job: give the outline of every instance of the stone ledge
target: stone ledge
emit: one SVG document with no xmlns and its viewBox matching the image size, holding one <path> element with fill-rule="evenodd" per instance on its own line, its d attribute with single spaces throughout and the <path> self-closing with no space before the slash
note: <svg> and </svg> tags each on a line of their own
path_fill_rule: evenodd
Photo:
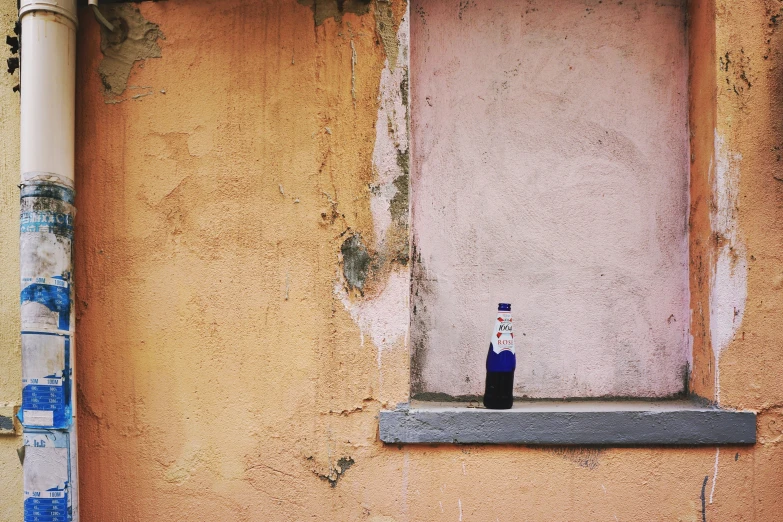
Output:
<svg viewBox="0 0 783 522">
<path fill-rule="evenodd" d="M 678 401 L 531 401 L 517 402 L 511 410 L 489 410 L 458 403 L 427 403 L 401 404 L 394 410 L 380 411 L 380 437 L 383 442 L 391 444 L 514 444 L 537 445 L 590 445 L 613 446 L 754 444 L 756 440 L 756 412 L 725 410 L 686 400 Z"/>
</svg>

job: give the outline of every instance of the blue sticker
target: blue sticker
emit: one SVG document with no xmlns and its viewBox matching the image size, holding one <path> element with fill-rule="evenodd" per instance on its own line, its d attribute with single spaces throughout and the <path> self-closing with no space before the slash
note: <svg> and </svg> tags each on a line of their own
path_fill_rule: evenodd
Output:
<svg viewBox="0 0 783 522">
<path fill-rule="evenodd" d="M 30 302 L 34 302 L 42 304 L 50 310 L 59 314 L 58 325 L 58 329 L 66 331 L 70 331 L 70 320 L 71 304 L 70 291 L 64 276 L 56 276 L 50 279 L 63 282 L 58 284 L 34 283 L 29 285 L 22 289 L 20 297 L 20 303 Z"/>
<path fill-rule="evenodd" d="M 22 403 L 18 417 L 24 427 L 40 427 L 60 429 L 67 429 L 72 422 L 71 390 L 70 345 L 70 337 L 51 333 L 23 331 L 23 345 L 26 351 L 35 350 L 37 357 L 29 369 L 23 362 Z M 63 361 L 63 368 L 61 372 L 42 375 L 36 372 L 36 367 L 47 367 L 50 360 Z M 43 336 L 44 340 L 37 341 L 37 345 L 26 346 L 30 343 L 35 343 L 31 336 Z"/>
<path fill-rule="evenodd" d="M 24 522 L 68 522 L 70 519 L 68 501 L 67 486 L 61 489 L 56 487 L 46 491 L 26 491 L 24 505 Z"/>
</svg>

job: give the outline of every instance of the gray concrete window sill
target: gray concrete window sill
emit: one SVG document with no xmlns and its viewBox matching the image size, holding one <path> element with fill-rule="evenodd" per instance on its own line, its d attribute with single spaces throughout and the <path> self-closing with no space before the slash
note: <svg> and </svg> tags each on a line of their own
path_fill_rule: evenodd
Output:
<svg viewBox="0 0 783 522">
<path fill-rule="evenodd" d="M 395 410 L 380 411 L 380 438 L 385 444 L 507 444 L 542 445 L 593 445 L 610 446 L 754 444 L 756 440 L 756 412 L 725 410 L 691 400 L 673 400 L 669 401 L 517 401 L 511 410 L 490 410 L 466 404 L 417 402 L 398 405 Z"/>
</svg>

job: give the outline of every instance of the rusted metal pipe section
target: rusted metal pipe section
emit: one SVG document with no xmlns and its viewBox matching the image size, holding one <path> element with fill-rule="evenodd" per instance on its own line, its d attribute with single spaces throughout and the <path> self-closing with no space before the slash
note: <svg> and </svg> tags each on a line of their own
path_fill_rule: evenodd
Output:
<svg viewBox="0 0 783 522">
<path fill-rule="evenodd" d="M 22 405 L 19 415 L 24 431 L 23 465 L 24 469 L 24 522 L 78 522 L 78 494 L 76 410 L 75 403 L 73 278 L 74 170 L 75 53 L 77 22 L 76 0 L 22 0 L 20 5 L 21 37 L 21 189 L 20 242 L 22 374 Z"/>
</svg>

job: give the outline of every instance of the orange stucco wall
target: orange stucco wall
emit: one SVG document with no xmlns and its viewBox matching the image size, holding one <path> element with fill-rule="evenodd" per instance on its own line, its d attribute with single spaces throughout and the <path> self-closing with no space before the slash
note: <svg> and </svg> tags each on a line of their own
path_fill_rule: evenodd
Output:
<svg viewBox="0 0 783 522">
<path fill-rule="evenodd" d="M 383 320 L 390 311 L 405 318 L 407 303 L 397 287 L 408 278 L 405 216 L 384 217 L 379 209 L 392 212 L 394 198 L 378 199 L 393 181 L 379 150 L 399 151 L 406 134 L 395 122 L 395 96 L 384 90 L 407 61 L 397 40 L 406 6 L 400 2 L 345 2 L 347 13 L 331 17 L 327 2 L 280 0 L 170 0 L 139 5 L 142 17 L 160 27 L 160 57 L 136 61 L 123 94 L 104 93 L 100 31 L 89 11 L 83 11 L 79 36 L 77 114 L 77 318 L 81 520 L 105 522 L 179 520 L 269 521 L 330 520 L 408 521 L 627 520 L 777 520 L 783 507 L 782 329 L 778 326 L 783 297 L 783 186 L 779 156 L 783 154 L 780 7 L 775 1 L 691 2 L 691 53 L 706 61 L 692 68 L 691 147 L 699 178 L 691 186 L 692 238 L 711 241 L 711 168 L 720 161 L 737 181 L 733 238 L 747 263 L 747 293 L 741 320 L 717 361 L 711 349 L 708 323 L 694 333 L 694 391 L 716 399 L 714 367 L 720 368 L 720 404 L 759 411 L 758 444 L 752 447 L 695 448 L 544 448 L 468 446 L 384 446 L 377 438 L 377 411 L 408 399 L 409 363 L 405 328 Z M 18 401 L 18 345 L 14 332 L 17 288 L 3 284 L 0 360 L 0 400 Z M 1 437 L 0 520 L 21 519 L 21 469 L 14 454 L 19 438 Z M 372 262 L 362 291 L 345 284 L 343 245 L 352 236 L 360 236 Z M 714 291 L 712 271 L 722 243 L 702 244 L 706 278 L 703 287 L 691 280 L 692 313 L 725 295 Z M 3 198 L 18 181 L 13 157 L 2 164 Z M 11 248 L 18 221 L 4 209 L 0 224 Z M 6 125 L 16 128 L 15 98 L 2 95 Z M 14 281 L 15 264 L 0 265 L 3 281 Z M 16 133 L 3 129 L 3 138 L 12 148 Z"/>
</svg>

